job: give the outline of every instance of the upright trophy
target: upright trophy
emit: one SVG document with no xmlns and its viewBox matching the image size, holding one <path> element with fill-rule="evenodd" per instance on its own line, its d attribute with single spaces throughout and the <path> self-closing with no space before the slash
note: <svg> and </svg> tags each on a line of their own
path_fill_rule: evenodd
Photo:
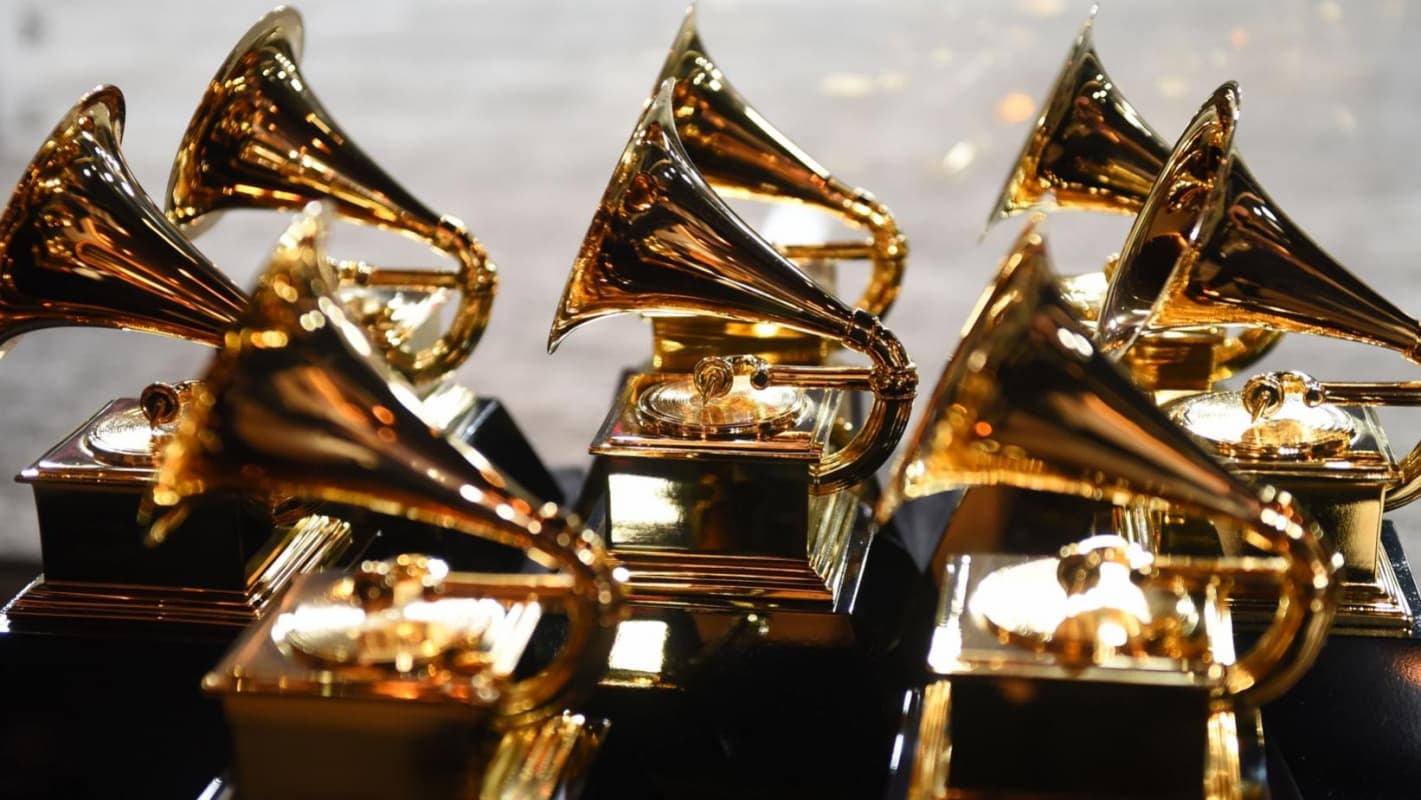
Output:
<svg viewBox="0 0 1421 800">
<path fill-rule="evenodd" d="M 245 208 L 296 211 L 312 200 L 325 202 L 342 220 L 397 232 L 429 246 L 458 264 L 457 270 L 378 267 L 355 260 L 335 264 L 341 285 L 338 293 L 395 367 L 418 388 L 443 429 L 486 452 L 507 474 L 541 497 L 561 498 L 561 490 L 503 407 L 491 398 L 480 398 L 451 379 L 454 371 L 471 354 L 487 325 L 496 289 L 496 267 L 462 221 L 430 210 L 377 165 L 345 133 L 315 95 L 299 68 L 303 46 L 303 23 L 296 9 L 280 7 L 265 15 L 239 41 L 210 82 L 180 144 L 166 192 L 167 217 L 189 234 L 200 234 L 226 210 Z M 438 312 L 451 292 L 458 292 L 453 317 L 440 333 Z"/>
<path fill-rule="evenodd" d="M 1093 9 L 1051 89 L 989 217 L 988 225 L 1035 208 L 1075 210 L 1138 215 L 1170 153 L 1169 143 L 1148 125 L 1107 74 L 1092 42 Z M 1229 336 L 1217 322 L 1152 332 L 1131 349 L 1123 362 L 1141 387 L 1168 396 L 1203 391 L 1260 359 L 1277 343 L 1278 331 L 1251 328 Z M 1114 267 L 1108 263 L 1104 271 L 1062 277 L 1063 295 L 1089 324 L 1095 321 Z"/>
<path fill-rule="evenodd" d="M 156 452 L 170 435 L 187 390 L 155 383 L 138 399 L 116 400 L 21 473 L 19 479 L 34 486 L 45 572 L 5 609 L 18 624 L 47 620 L 119 621 L 233 629 L 246 625 L 297 574 L 330 562 L 352 546 L 351 525 L 276 498 L 230 496 L 201 508 L 192 523 L 209 534 L 160 553 L 147 548 L 134 516 L 154 477 Z M 87 94 L 63 117 L 29 165 L 0 221 L 0 341 L 43 327 L 78 325 L 140 330 L 218 346 L 245 303 L 243 294 L 174 229 L 138 185 L 119 150 L 124 114 L 122 95 L 114 87 L 101 87 Z"/>
<path fill-rule="evenodd" d="M 1321 647 L 1334 612 L 1340 559 L 1286 491 L 1247 487 L 1199 448 L 1099 352 L 1060 295 L 1039 234 L 1028 228 L 982 299 L 884 496 L 878 515 L 886 520 L 903 500 L 965 485 L 996 484 L 1077 495 L 1145 509 L 1166 503 L 1211 517 L 1266 555 L 1202 558 L 1155 555 L 1117 536 L 1094 536 L 1046 558 L 985 553 L 955 556 L 944 568 L 938 620 L 927 662 L 934 681 L 925 689 L 912 762 L 910 798 L 947 798 L 974 791 L 1102 797 L 1179 794 L 1221 798 L 1256 797 L 1262 777 L 1257 705 L 1281 694 L 1307 669 Z M 1270 623 L 1248 650 L 1236 654 L 1227 599 L 1235 587 L 1250 587 L 1275 599 Z M 1098 758 L 1102 741 L 1110 742 L 1111 758 Z"/>
<path fill-rule="evenodd" d="M 801 263 L 869 260 L 871 275 L 855 306 L 882 318 L 897 296 L 907 256 L 907 243 L 889 210 L 866 191 L 843 183 L 791 142 L 737 92 L 707 53 L 698 32 L 694 5 L 688 11 L 653 88 L 653 97 L 667 81 L 673 81 L 673 117 L 677 134 L 690 161 L 714 190 L 725 197 L 744 197 L 767 202 L 791 202 L 822 211 L 851 227 L 868 232 L 868 240 L 815 243 L 774 243 L 782 255 Z M 732 352 L 755 354 L 774 364 L 821 364 L 837 342 L 765 322 L 749 323 L 703 315 L 686 316 L 652 316 L 653 370 L 688 373 L 701 358 Z M 832 290 L 835 277 L 832 270 L 822 278 Z"/>
<path fill-rule="evenodd" d="M 479 787 L 497 797 L 515 791 L 553 794 L 563 776 L 551 766 L 580 762 L 573 750 L 595 746 L 601 731 L 560 711 L 602 672 L 620 614 L 622 585 L 597 536 L 511 486 L 483 457 L 430 425 L 413 390 L 390 370 L 333 296 L 319 216 L 303 215 L 283 237 L 259 286 L 204 379 L 165 454 L 152 500 L 168 513 L 157 520 L 151 536 L 163 543 L 204 532 L 171 526 L 196 495 L 219 490 L 340 502 L 404 516 L 525 550 L 551 574 L 454 574 L 439 560 L 407 555 L 388 562 L 366 562 L 353 575 L 320 574 L 303 577 L 277 608 L 246 632 L 204 684 L 222 696 L 235 732 L 237 782 L 243 794 L 262 797 L 455 796 Z M 567 617 L 566 637 L 556 655 L 521 678 L 514 674 L 544 609 L 560 609 Z M 539 741 L 541 746 L 530 774 L 520 768 Z M 540 728 L 504 732 L 532 722 Z"/>
<path fill-rule="evenodd" d="M 906 424 L 916 386 L 916 371 L 896 338 L 868 312 L 847 308 L 750 229 L 721 201 L 690 161 L 675 127 L 675 84 L 667 81 L 645 111 L 616 169 L 564 289 L 549 338 L 550 352 L 573 330 L 592 320 L 617 313 L 706 317 L 752 324 L 767 323 L 840 343 L 871 357 L 871 368 L 778 365 L 758 356 L 723 353 L 700 360 L 692 374 L 647 373 L 630 376 L 590 450 L 606 463 L 606 530 L 611 547 L 630 572 L 629 589 L 634 602 L 683 607 L 801 611 L 821 614 L 849 608 L 868 535 L 857 522 L 858 486 L 886 459 Z M 861 427 L 845 442 L 834 428 L 839 394 L 845 391 L 871 391 L 875 399 Z"/>
<path fill-rule="evenodd" d="M 1104 305 L 1099 330 L 1103 350 L 1118 356 L 1148 332 L 1204 324 L 1240 325 L 1347 339 L 1394 349 L 1416 364 L 1421 360 L 1421 322 L 1405 314 L 1333 260 L 1288 219 L 1237 160 L 1233 140 L 1238 117 L 1237 87 L 1227 83 L 1200 109 L 1169 158 L 1130 233 Z M 1398 401 L 1413 405 L 1419 395 L 1405 383 L 1325 386 L 1305 377 L 1286 375 L 1256 378 L 1244 392 L 1215 392 L 1182 398 L 1169 405 L 1170 416 L 1238 473 L 1285 488 L 1301 498 L 1330 532 L 1346 559 L 1347 569 L 1338 622 L 1339 630 L 1386 635 L 1411 635 L 1414 627 L 1414 588 L 1398 564 L 1404 558 L 1398 541 L 1383 542 L 1382 512 L 1408 502 L 1416 495 L 1417 453 L 1398 462 L 1371 406 Z"/>
</svg>

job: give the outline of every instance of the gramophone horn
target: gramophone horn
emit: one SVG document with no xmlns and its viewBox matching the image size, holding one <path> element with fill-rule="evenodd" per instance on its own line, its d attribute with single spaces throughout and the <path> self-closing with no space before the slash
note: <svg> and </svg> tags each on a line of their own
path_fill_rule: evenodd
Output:
<svg viewBox="0 0 1421 800">
<path fill-rule="evenodd" d="M 0 220 L 0 343 L 36 328 L 59 326 L 95 326 L 158 333 L 217 346 L 244 306 L 244 295 L 171 225 L 138 184 L 119 150 L 125 111 L 120 90 L 103 85 L 87 93 L 56 126 L 24 172 Z"/>
<path fill-rule="evenodd" d="M 990 216 L 988 225 L 1039 206 L 1132 214 L 1137 212 L 1169 153 L 1168 143 L 1144 121 L 1106 73 L 1092 42 L 1092 27 L 1096 9 L 1092 8 L 1051 90 Z"/>
<path fill-rule="evenodd" d="M 1029 226 L 980 302 L 917 430 L 911 438 L 880 505 L 879 519 L 887 519 L 900 501 L 966 485 L 1000 485 L 1078 495 L 1124 506 L 1173 506 L 1243 527 L 1246 542 L 1271 553 L 1274 558 L 1224 558 L 1216 560 L 1156 557 L 1154 572 L 1192 582 L 1218 574 L 1225 580 L 1276 583 L 1280 602 L 1273 622 L 1252 650 L 1227 667 L 1224 685 L 1231 694 L 1247 693 L 1254 702 L 1278 695 L 1307 668 L 1323 643 L 1334 608 L 1340 560 L 1288 494 L 1265 488 L 1259 492 L 1240 483 L 1195 444 L 1093 346 L 1088 333 L 1061 300 L 1041 236 Z"/>
<path fill-rule="evenodd" d="M 561 569 L 557 576 L 487 576 L 491 594 L 519 593 L 562 604 L 569 618 L 567 641 L 558 656 L 536 674 L 519 682 L 501 704 L 507 714 L 541 715 L 564 708 L 566 691 L 594 680 L 605 665 L 622 598 L 621 587 L 599 538 L 549 505 L 523 498 L 479 453 L 447 439 L 420 418 L 415 394 L 371 349 L 362 331 L 345 318 L 325 268 L 322 220 L 302 214 L 283 237 L 249 305 L 208 371 L 162 462 L 153 498 L 158 506 L 173 506 L 193 494 L 219 489 L 302 497 L 354 504 L 523 548 L 538 562 Z M 153 534 L 158 541 L 166 535 L 168 515 L 158 521 Z"/>
<path fill-rule="evenodd" d="M 254 207 L 295 211 L 311 201 L 326 201 L 346 220 L 400 232 L 452 256 L 459 264 L 458 273 L 433 270 L 377 268 L 356 261 L 338 264 L 343 284 L 420 289 L 458 288 L 462 300 L 448 331 L 438 342 L 416 353 L 392 345 L 387 357 L 416 384 L 439 377 L 458 366 L 472 351 L 486 325 L 496 284 L 496 271 L 481 245 L 458 219 L 434 213 L 393 180 L 342 131 L 311 90 L 298 68 L 302 47 L 302 22 L 295 9 L 280 7 L 267 14 L 243 36 L 211 82 L 181 142 L 168 185 L 167 200 L 169 218 L 183 227 L 197 232 L 223 209 Z"/>
<path fill-rule="evenodd" d="M 575 328 L 603 316 L 624 313 L 701 315 L 752 323 L 769 322 L 841 343 L 867 354 L 874 362 L 873 369 L 766 366 L 754 378 L 760 384 L 830 386 L 873 391 L 876 399 L 856 438 L 820 465 L 817 488 L 827 492 L 859 481 L 886 460 L 906 424 L 916 386 L 916 371 L 896 337 L 868 312 L 849 308 L 779 253 L 743 222 L 707 184 L 683 149 L 673 118 L 674 89 L 668 80 L 648 106 L 618 164 L 570 274 L 552 324 L 548 344 L 549 353 Z"/>
<path fill-rule="evenodd" d="M 1421 325 L 1339 265 L 1288 219 L 1237 160 L 1233 140 L 1239 109 L 1238 87 L 1230 82 L 1220 87 L 1195 115 L 1160 173 L 1127 238 L 1103 305 L 1098 328 L 1102 349 L 1118 357 L 1143 333 L 1185 326 L 1235 325 L 1332 336 L 1391 348 L 1421 364 Z"/>
<path fill-rule="evenodd" d="M 849 186 L 838 180 L 775 128 L 735 90 L 708 55 L 699 37 L 694 4 L 690 6 L 653 90 L 653 95 L 668 79 L 676 82 L 672 104 L 676 129 L 688 157 L 711 186 L 725 195 L 797 202 L 816 207 L 869 232 L 872 241 L 817 244 L 780 244 L 781 252 L 793 259 L 868 259 L 873 266 L 869 281 L 855 306 L 881 317 L 889 310 L 898 292 L 907 255 L 907 244 L 890 211 L 865 190 Z"/>
</svg>

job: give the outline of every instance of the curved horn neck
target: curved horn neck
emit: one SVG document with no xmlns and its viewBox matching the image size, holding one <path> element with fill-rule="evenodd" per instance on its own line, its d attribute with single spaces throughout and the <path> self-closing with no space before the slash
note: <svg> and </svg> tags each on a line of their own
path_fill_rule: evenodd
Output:
<svg viewBox="0 0 1421 800">
<path fill-rule="evenodd" d="M 696 314 L 746 322 L 771 322 L 836 341 L 845 340 L 854 328 L 854 311 L 818 285 L 742 221 L 706 183 L 680 143 L 672 115 L 672 86 L 668 81 L 647 108 L 619 162 L 570 274 L 549 337 L 549 352 L 577 326 L 606 315 L 635 312 Z"/>
<path fill-rule="evenodd" d="M 1140 116 L 1106 73 L 1092 42 L 1093 10 L 1076 40 L 1045 101 L 988 220 L 988 225 L 1043 204 L 1056 208 L 1132 214 L 1138 211 L 1170 152 L 1169 145 Z"/>
<path fill-rule="evenodd" d="M 870 230 L 872 241 L 809 245 L 785 242 L 785 251 L 795 257 L 869 258 L 875 262 L 875 275 L 856 305 L 882 317 L 896 297 L 907 255 L 907 243 L 888 208 L 866 191 L 841 182 L 785 136 L 739 94 L 708 55 L 698 33 L 694 5 L 688 11 L 653 90 L 654 94 L 668 80 L 674 81 L 673 118 L 685 152 L 709 184 L 724 194 L 766 200 L 793 200 L 817 207 L 855 226 Z"/>
<path fill-rule="evenodd" d="M 0 342 L 38 327 L 89 326 L 136 330 L 217 345 L 245 305 L 245 295 L 178 232 L 141 188 L 119 149 L 125 110 L 119 90 L 104 85 L 85 95 L 56 126 L 26 169 L 0 220 Z"/>
<path fill-rule="evenodd" d="M 1199 111 L 1176 147 L 1129 234 L 1102 310 L 1101 341 L 1108 351 L 1124 352 L 1142 332 L 1194 325 L 1241 325 L 1360 341 L 1396 350 L 1412 361 L 1421 364 L 1421 324 L 1337 263 L 1282 212 L 1238 159 L 1234 145 L 1238 108 L 1237 88 L 1227 83 Z"/>
<path fill-rule="evenodd" d="M 252 206 L 297 211 L 311 201 L 329 201 L 341 216 L 366 224 L 398 229 L 427 240 L 437 239 L 440 218 L 391 178 L 344 133 L 311 90 L 299 70 L 302 24 L 294 9 L 280 8 L 266 15 L 241 40 L 212 81 L 183 138 L 168 185 L 167 203 L 172 219 L 182 225 L 193 225 L 214 211 Z"/>
<path fill-rule="evenodd" d="M 504 702 L 514 714 L 556 706 L 569 682 L 580 682 L 602 668 L 621 594 L 597 536 L 575 530 L 552 507 L 530 500 L 475 452 L 449 440 L 420 418 L 414 392 L 388 369 L 330 293 L 334 278 L 326 273 L 320 219 L 303 215 L 282 240 L 245 314 L 206 376 L 198 399 L 163 458 L 155 498 L 158 505 L 171 506 L 192 494 L 217 489 L 306 497 L 342 502 L 450 528 L 526 550 L 541 563 L 560 567 L 573 581 L 567 610 L 571 621 L 567 643 L 553 663 Z"/>
</svg>

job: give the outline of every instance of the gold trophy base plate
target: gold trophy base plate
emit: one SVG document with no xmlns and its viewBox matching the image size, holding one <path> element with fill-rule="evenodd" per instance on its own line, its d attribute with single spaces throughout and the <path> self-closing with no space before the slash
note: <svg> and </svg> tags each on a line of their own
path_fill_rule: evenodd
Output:
<svg viewBox="0 0 1421 800">
<path fill-rule="evenodd" d="M 1415 613 L 1406 587 L 1399 577 L 1392 560 L 1400 554 L 1384 547 L 1379 555 L 1375 581 L 1344 580 L 1336 614 L 1331 630 L 1332 634 L 1378 637 L 1409 638 L 1415 635 Z M 1234 595 L 1230 600 L 1233 618 L 1239 627 L 1248 629 L 1265 627 L 1272 622 L 1275 603 L 1268 599 Z"/>
<path fill-rule="evenodd" d="M 305 517 L 289 527 L 267 554 L 245 591 L 229 591 L 190 587 L 49 581 L 41 574 L 2 610 L 12 622 L 22 624 L 27 620 L 66 620 L 88 623 L 133 623 L 194 626 L 237 630 L 250 624 L 289 584 L 294 577 L 332 563 L 347 551 L 352 541 L 350 524 L 343 521 L 315 515 Z"/>
</svg>

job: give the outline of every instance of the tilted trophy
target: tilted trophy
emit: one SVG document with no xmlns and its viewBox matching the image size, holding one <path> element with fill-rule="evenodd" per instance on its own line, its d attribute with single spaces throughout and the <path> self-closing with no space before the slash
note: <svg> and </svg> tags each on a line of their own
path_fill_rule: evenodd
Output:
<svg viewBox="0 0 1421 800">
<path fill-rule="evenodd" d="M 24 471 L 18 479 L 34 486 L 45 572 L 4 610 L 14 622 L 75 619 L 187 625 L 231 630 L 245 625 L 297 574 L 332 561 L 365 536 L 343 521 L 309 513 L 310 508 L 273 499 L 230 496 L 204 506 L 192 521 L 209 535 L 160 553 L 144 546 L 143 530 L 133 521 L 154 476 L 156 451 L 170 435 L 186 389 L 155 383 L 138 399 L 115 400 Z M 9 343 L 28 331 L 53 326 L 94 326 L 151 332 L 217 346 L 245 303 L 244 295 L 164 219 L 133 177 L 119 150 L 124 114 L 122 95 L 113 87 L 100 87 L 83 97 L 58 124 L 28 166 L 0 220 L 0 339 Z"/>
<path fill-rule="evenodd" d="M 1036 208 L 1137 214 L 1170 153 L 1170 144 L 1147 124 L 1106 72 L 1092 42 L 1093 9 L 1050 90 L 989 218 L 990 224 Z M 1280 332 L 1266 329 L 1248 329 L 1229 336 L 1220 325 L 1202 325 L 1153 332 L 1140 340 L 1123 361 L 1141 387 L 1168 396 L 1205 390 L 1260 359 L 1275 345 Z M 1107 264 L 1105 271 L 1062 277 L 1063 296 L 1092 324 L 1101 307 L 1113 264 Z"/>
<path fill-rule="evenodd" d="M 201 383 L 164 456 L 152 497 L 160 515 L 151 534 L 163 546 L 204 531 L 171 527 L 198 494 L 219 491 L 341 502 L 403 516 L 524 550 L 547 574 L 452 573 L 440 560 L 412 555 L 361 565 L 353 574 L 321 573 L 304 576 L 273 611 L 248 630 L 204 683 L 222 696 L 236 736 L 236 780 L 244 797 L 463 796 L 494 779 L 493 797 L 515 790 L 550 797 L 568 768 L 586 759 L 576 751 L 595 747 L 601 730 L 561 711 L 601 674 L 620 613 L 622 590 L 618 572 L 595 534 L 560 514 L 556 506 L 526 497 L 477 453 L 430 424 L 414 391 L 392 371 L 332 293 L 319 215 L 302 214 L 282 238 L 253 296 Z M 543 611 L 560 609 L 568 620 L 558 653 L 525 674 L 514 675 Z"/>
<path fill-rule="evenodd" d="M 1199 111 L 1175 148 L 1131 230 L 1103 309 L 1099 330 L 1103 350 L 1114 355 L 1128 351 L 1139 336 L 1150 331 L 1203 324 L 1242 325 L 1346 339 L 1394 349 L 1416 364 L 1421 360 L 1421 325 L 1342 267 L 1298 229 L 1237 162 L 1233 142 L 1238 116 L 1237 87 L 1226 83 Z M 1168 406 L 1172 418 L 1237 472 L 1291 490 L 1319 518 L 1345 556 L 1347 567 L 1337 629 L 1387 635 L 1411 635 L 1415 612 L 1407 596 L 1416 592 L 1395 562 L 1403 558 L 1398 541 L 1383 547 L 1382 513 L 1415 497 L 1416 456 L 1397 461 L 1371 405 L 1407 400 L 1409 383 L 1324 386 L 1287 375 L 1251 381 L 1245 392 L 1215 392 L 1179 399 Z"/>
<path fill-rule="evenodd" d="M 781 254 L 798 262 L 870 261 L 871 275 L 855 306 L 882 318 L 897 296 L 907 256 L 907 243 L 889 210 L 865 190 L 846 185 L 791 142 L 737 92 L 707 53 L 698 32 L 694 5 L 688 11 L 653 88 L 653 97 L 667 81 L 673 81 L 672 109 L 676 131 L 687 157 L 715 192 L 727 197 L 796 204 L 817 210 L 869 234 L 867 240 L 814 243 L 774 242 Z M 765 321 L 751 323 L 702 315 L 652 316 L 654 370 L 688 373 L 701 358 L 732 352 L 754 354 L 776 364 L 821 364 L 837 342 Z M 835 278 L 831 269 L 822 279 L 832 290 Z"/>
<path fill-rule="evenodd" d="M 741 221 L 706 183 L 686 154 L 674 121 L 676 87 L 668 80 L 645 111 L 611 179 L 564 289 L 549 336 L 550 352 L 574 329 L 607 315 L 635 312 L 651 316 L 701 316 L 750 324 L 765 323 L 835 341 L 870 357 L 872 367 L 777 365 L 759 357 L 723 351 L 700 361 L 692 373 L 646 372 L 630 376 L 591 447 L 605 471 L 605 529 L 613 552 L 629 570 L 632 601 L 649 606 L 811 614 L 834 628 L 833 613 L 850 607 L 867 541 L 857 488 L 887 457 L 906 424 L 916 386 L 916 371 L 896 338 L 866 311 L 851 309 L 824 290 Z M 844 391 L 870 391 L 874 398 L 862 425 L 848 438 L 836 432 L 837 404 Z"/>
<path fill-rule="evenodd" d="M 462 221 L 430 210 L 377 165 L 345 133 L 315 95 L 299 67 L 303 46 L 303 24 L 296 9 L 280 7 L 264 15 L 238 42 L 210 82 L 180 144 L 166 191 L 167 217 L 190 235 L 198 235 L 228 210 L 250 208 L 295 212 L 311 201 L 323 201 L 344 221 L 396 232 L 428 246 L 458 264 L 457 270 L 385 267 L 352 260 L 335 264 L 342 283 L 338 293 L 396 368 L 416 386 L 449 433 L 479 447 L 508 474 L 540 497 L 560 498 L 559 487 L 505 409 L 492 398 L 479 398 L 451 378 L 454 370 L 471 354 L 487 325 L 497 284 L 496 267 Z M 440 331 L 439 310 L 457 293 L 452 320 Z"/>
<path fill-rule="evenodd" d="M 947 798 L 975 791 L 1096 797 L 1178 796 L 1253 797 L 1263 786 L 1257 705 L 1281 694 L 1306 670 L 1323 644 L 1335 608 L 1341 560 L 1287 491 L 1247 487 L 1189 439 L 1097 349 L 1058 291 L 1040 235 L 1029 227 L 982 298 L 880 503 L 879 519 L 887 520 L 902 501 L 965 485 L 1000 484 L 1103 500 L 1124 507 L 1184 506 L 1217 521 L 1264 554 L 1209 558 L 1154 555 L 1118 536 L 1093 536 L 1049 557 L 977 553 L 956 555 L 944 567 L 937 623 L 928 657 L 930 680 L 921 700 L 909 798 Z M 1275 599 L 1270 623 L 1246 651 L 1236 652 L 1227 600 L 1232 590 L 1249 587 Z"/>
</svg>

